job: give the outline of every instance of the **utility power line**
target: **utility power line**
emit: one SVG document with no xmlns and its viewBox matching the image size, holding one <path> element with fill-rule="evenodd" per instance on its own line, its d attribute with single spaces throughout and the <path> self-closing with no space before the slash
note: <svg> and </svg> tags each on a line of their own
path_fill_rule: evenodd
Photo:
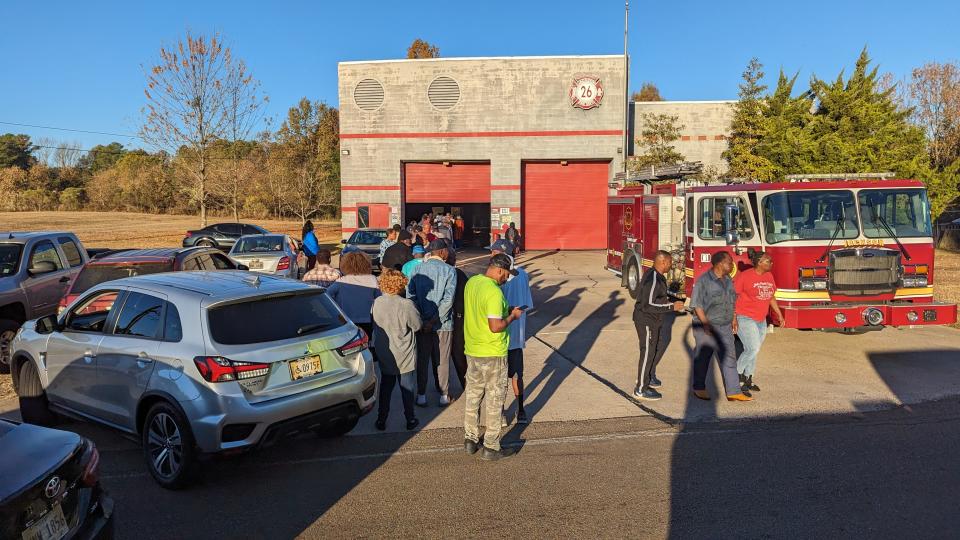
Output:
<svg viewBox="0 0 960 540">
<path fill-rule="evenodd" d="M 29 127 L 33 128 L 54 130 L 78 133 L 94 134 L 112 136 L 141 139 L 141 137 L 137 135 L 118 133 L 96 131 L 67 128 L 21 123 L 4 121 L 0 121 L 0 124 L 23 127 Z"/>
</svg>

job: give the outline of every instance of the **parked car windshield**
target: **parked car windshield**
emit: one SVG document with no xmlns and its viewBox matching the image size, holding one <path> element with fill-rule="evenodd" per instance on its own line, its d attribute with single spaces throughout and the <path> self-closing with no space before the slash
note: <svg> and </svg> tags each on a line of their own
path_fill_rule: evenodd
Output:
<svg viewBox="0 0 960 540">
<path fill-rule="evenodd" d="M 355 231 L 348 240 L 347 244 L 363 244 L 367 245 L 376 244 L 380 244 L 387 235 L 386 231 Z"/>
<path fill-rule="evenodd" d="M 140 275 L 154 274 L 173 270 L 173 262 L 166 263 L 114 264 L 88 264 L 81 271 L 77 277 L 71 290 L 71 294 L 81 294 L 96 285 L 107 281 Z"/>
<path fill-rule="evenodd" d="M 0 277 L 5 277 L 15 274 L 18 270 L 22 246 L 19 244 L 0 244 Z"/>
<path fill-rule="evenodd" d="M 225 345 L 241 345 L 279 341 L 321 332 L 342 326 L 347 322 L 333 303 L 323 291 L 304 291 L 256 298 L 214 307 L 208 310 L 208 319 L 213 341 Z"/>
<path fill-rule="evenodd" d="M 284 237 L 281 235 L 270 235 L 268 236 L 260 236 L 244 237 L 239 240 L 232 252 L 236 254 L 243 253 L 254 253 L 276 251 L 283 251 Z"/>
<path fill-rule="evenodd" d="M 858 195 L 863 226 L 864 235 L 870 238 L 889 238 L 894 235 L 899 238 L 931 236 L 930 210 L 926 191 L 921 189 L 872 189 L 870 190 L 861 190 Z"/>
<path fill-rule="evenodd" d="M 767 242 L 772 243 L 794 240 L 829 240 L 836 234 L 836 239 L 853 239 L 859 235 L 857 215 L 852 192 L 845 190 L 824 190 L 822 191 L 795 191 L 774 193 L 765 197 L 763 203 L 763 225 Z"/>
</svg>

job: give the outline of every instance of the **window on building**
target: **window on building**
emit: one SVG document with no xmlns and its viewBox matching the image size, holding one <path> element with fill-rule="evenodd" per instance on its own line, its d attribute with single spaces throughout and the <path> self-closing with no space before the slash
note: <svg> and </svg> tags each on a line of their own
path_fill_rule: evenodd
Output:
<svg viewBox="0 0 960 540">
<path fill-rule="evenodd" d="M 728 205 L 734 205 L 737 209 L 735 226 L 740 240 L 749 240 L 754 236 L 748 208 L 744 200 L 739 197 L 706 197 L 699 200 L 699 223 L 698 234 L 701 239 L 708 240 L 722 240 L 728 228 L 725 223 L 726 209 Z"/>
<path fill-rule="evenodd" d="M 369 206 L 359 206 L 357 212 L 358 228 L 369 228 L 370 215 Z"/>
</svg>

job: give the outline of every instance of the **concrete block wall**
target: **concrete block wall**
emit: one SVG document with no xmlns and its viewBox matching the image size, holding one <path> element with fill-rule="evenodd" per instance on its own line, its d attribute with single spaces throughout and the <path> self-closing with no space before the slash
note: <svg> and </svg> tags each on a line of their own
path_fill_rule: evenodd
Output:
<svg viewBox="0 0 960 540">
<path fill-rule="evenodd" d="M 521 204 L 521 173 L 523 160 L 610 160 L 610 180 L 622 167 L 624 94 L 623 56 L 593 56 L 441 59 L 358 62 L 343 62 L 339 66 L 341 150 L 350 154 L 341 156 L 342 204 L 344 235 L 356 227 L 356 204 L 386 202 L 402 210 L 400 194 L 402 163 L 410 161 L 488 161 L 491 165 L 491 208 L 509 207 L 516 222 Z M 589 110 L 577 109 L 570 104 L 569 91 L 575 76 L 583 73 L 599 77 L 605 93 L 599 106 Z M 438 75 L 452 77 L 460 87 L 460 101 L 448 111 L 437 110 L 428 100 L 427 88 Z M 375 111 L 363 111 L 357 106 L 353 95 L 358 82 L 371 78 L 383 85 L 384 103 Z"/>
<path fill-rule="evenodd" d="M 733 113 L 732 105 L 735 101 L 664 101 L 660 102 L 632 102 L 633 138 L 639 138 L 644 126 L 644 113 L 676 115 L 681 126 L 681 139 L 674 144 L 677 151 L 684 155 L 687 161 L 701 161 L 705 166 L 714 166 L 725 172 L 727 165 L 720 155 L 726 150 Z M 634 140 L 634 151 L 631 155 L 639 153 Z"/>
</svg>

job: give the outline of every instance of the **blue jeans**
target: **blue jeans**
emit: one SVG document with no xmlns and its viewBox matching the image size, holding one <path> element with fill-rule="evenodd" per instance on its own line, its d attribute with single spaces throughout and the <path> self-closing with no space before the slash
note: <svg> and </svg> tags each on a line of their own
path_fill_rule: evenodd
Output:
<svg viewBox="0 0 960 540">
<path fill-rule="evenodd" d="M 737 369 L 738 373 L 748 376 L 752 376 L 755 372 L 757 357 L 767 331 L 767 326 L 766 321 L 757 321 L 742 315 L 737 315 L 738 329 L 738 335 L 742 343 L 744 348 L 737 361 Z"/>
<path fill-rule="evenodd" d="M 694 354 L 693 385 L 693 390 L 706 390 L 706 379 L 712 359 L 716 356 L 727 396 L 741 393 L 737 372 L 735 346 L 735 337 L 733 333 L 731 324 L 713 326 L 713 334 L 707 333 L 699 323 L 693 323 L 693 333 L 696 346 Z"/>
</svg>

